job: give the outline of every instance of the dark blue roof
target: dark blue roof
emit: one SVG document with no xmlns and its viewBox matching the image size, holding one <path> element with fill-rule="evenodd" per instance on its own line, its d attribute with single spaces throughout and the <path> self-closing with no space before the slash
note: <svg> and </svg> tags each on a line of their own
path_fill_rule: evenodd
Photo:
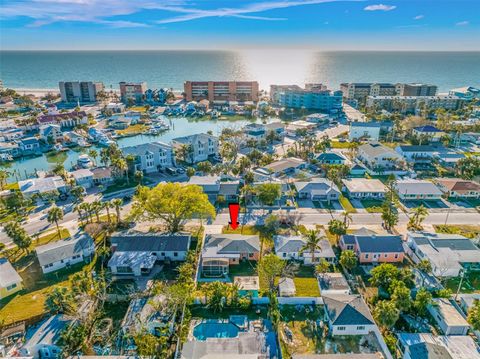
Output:
<svg viewBox="0 0 480 359">
<path fill-rule="evenodd" d="M 426 126 L 415 127 L 414 129 L 419 132 L 442 132 L 441 130 L 433 126 L 429 125 L 424 125 Z"/>
<path fill-rule="evenodd" d="M 389 252 L 393 253 L 404 252 L 402 241 L 400 236 L 390 235 L 372 235 L 370 236 L 354 236 L 361 252 L 380 252 L 382 253 Z"/>
<path fill-rule="evenodd" d="M 327 152 L 329 153 L 324 153 L 320 154 L 317 158 L 319 161 L 332 160 L 336 160 L 345 161 L 345 158 L 342 156 L 332 152 Z"/>
</svg>

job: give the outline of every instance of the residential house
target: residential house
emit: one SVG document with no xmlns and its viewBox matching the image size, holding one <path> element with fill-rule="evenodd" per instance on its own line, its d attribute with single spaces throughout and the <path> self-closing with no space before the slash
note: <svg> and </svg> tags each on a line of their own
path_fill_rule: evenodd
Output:
<svg viewBox="0 0 480 359">
<path fill-rule="evenodd" d="M 80 186 L 86 189 L 90 188 L 93 186 L 94 182 L 94 176 L 91 170 L 89 169 L 79 169 L 69 173 L 71 177 L 75 180 L 76 185 Z"/>
<path fill-rule="evenodd" d="M 432 125 L 425 125 L 423 126 L 413 128 L 412 133 L 414 136 L 423 137 L 427 138 L 429 141 L 434 142 L 439 142 L 441 138 L 446 133 Z"/>
<path fill-rule="evenodd" d="M 378 329 L 370 312 L 367 305 L 360 295 L 331 294 L 327 295 L 323 295 L 325 310 L 325 320 L 328 324 L 329 328 L 329 333 L 334 336 L 357 335 L 365 335 Z"/>
<path fill-rule="evenodd" d="M 465 180 L 457 178 L 439 178 L 434 180 L 437 185 L 443 193 L 445 193 L 448 197 L 457 198 L 480 198 L 480 184 L 476 182 L 469 180 Z"/>
<path fill-rule="evenodd" d="M 23 137 L 24 136 L 24 132 L 23 130 L 19 128 L 14 127 L 12 128 L 2 128 L 0 131 L 0 137 L 3 141 L 7 142 L 17 140 Z"/>
<path fill-rule="evenodd" d="M 329 115 L 320 113 L 312 113 L 314 114 L 307 115 L 305 118 L 306 121 L 318 124 L 327 123 L 329 122 Z"/>
<path fill-rule="evenodd" d="M 408 163 L 430 163 L 440 149 L 440 148 L 429 145 L 401 145 L 396 147 L 396 152 L 402 156 Z"/>
<path fill-rule="evenodd" d="M 63 134 L 59 125 L 52 125 L 48 124 L 50 125 L 44 125 L 40 126 L 39 130 L 40 138 L 44 140 L 45 142 L 50 143 L 55 143 L 63 140 Z"/>
<path fill-rule="evenodd" d="M 68 113 L 49 114 L 40 116 L 37 120 L 38 126 L 47 125 L 59 125 L 62 129 L 75 127 L 75 126 L 88 124 L 88 118 L 86 112 L 82 111 L 77 112 L 76 111 Z"/>
<path fill-rule="evenodd" d="M 108 185 L 112 183 L 113 182 L 112 169 L 109 167 L 99 167 L 89 170 L 92 172 L 93 176 L 93 183 L 96 185 Z"/>
<path fill-rule="evenodd" d="M 368 122 L 351 122 L 349 128 L 349 139 L 350 141 L 366 139 L 372 141 L 378 141 L 383 133 L 390 131 L 393 127 L 392 123 L 387 121 L 380 122 L 374 121 Z"/>
<path fill-rule="evenodd" d="M 403 359 L 474 359 L 480 359 L 480 354 L 474 340 L 469 336 L 439 336 L 429 333 L 401 333 L 397 334 L 398 340 L 397 345 L 401 353 Z"/>
<path fill-rule="evenodd" d="M 239 181 L 228 181 L 222 182 L 221 177 L 217 176 L 193 176 L 189 178 L 188 184 L 193 184 L 202 187 L 203 191 L 208 197 L 211 202 L 215 202 L 220 194 L 227 202 L 238 201 Z"/>
<path fill-rule="evenodd" d="M 151 173 L 161 171 L 167 168 L 174 167 L 176 164 L 172 146 L 169 145 L 162 142 L 153 142 L 151 143 L 144 143 L 139 145 L 122 148 L 122 151 L 126 157 L 131 156 L 134 158 L 133 165 L 133 171 L 141 171 L 145 173 Z"/>
<path fill-rule="evenodd" d="M 314 201 L 329 201 L 338 200 L 341 194 L 337 186 L 331 181 L 327 179 L 323 178 L 314 178 L 309 182 L 299 181 L 294 183 L 295 188 L 298 194 L 298 199 L 308 199 Z"/>
<path fill-rule="evenodd" d="M 63 179 L 59 176 L 54 176 L 52 177 L 36 178 L 24 180 L 18 182 L 19 189 L 25 197 L 30 197 L 37 194 L 57 193 L 66 193 L 67 189 L 67 186 Z"/>
<path fill-rule="evenodd" d="M 354 235 L 346 234 L 341 237 L 341 248 L 352 250 L 356 253 L 360 264 L 373 263 L 392 263 L 403 262 L 405 255 L 401 237 L 393 235 L 384 235 L 370 234 L 364 235 L 352 234 Z"/>
<path fill-rule="evenodd" d="M 341 272 L 332 272 L 330 273 L 323 273 L 318 276 L 318 280 L 321 293 L 322 296 L 329 295 L 347 295 L 351 294 L 351 290 L 349 285 L 346 279 Z"/>
<path fill-rule="evenodd" d="M 45 274 L 82 262 L 86 262 L 90 261 L 95 252 L 95 248 L 93 240 L 89 235 L 83 233 L 69 238 L 60 240 L 36 247 L 35 250 L 42 272 Z"/>
<path fill-rule="evenodd" d="M 73 131 L 68 131 L 63 133 L 63 138 L 67 145 L 75 146 L 86 147 L 88 144 L 84 135 L 78 133 Z"/>
<path fill-rule="evenodd" d="M 134 234 L 120 234 L 111 236 L 111 247 L 113 254 L 109 261 L 108 266 L 114 276 L 139 276 L 149 274 L 155 265 L 160 262 L 184 261 L 190 246 L 191 239 L 191 235 L 156 235 L 138 233 Z"/>
<path fill-rule="evenodd" d="M 442 195 L 440 189 L 431 182 L 425 180 L 409 179 L 404 179 L 402 180 L 397 180 L 394 185 L 398 195 L 401 200 L 440 200 Z"/>
<path fill-rule="evenodd" d="M 459 140 L 462 145 L 471 144 L 475 144 L 480 145 L 480 133 L 478 132 L 468 132 L 460 134 Z"/>
<path fill-rule="evenodd" d="M 433 274 L 438 277 L 457 277 L 464 268 L 480 268 L 480 249 L 469 239 L 461 235 L 423 232 L 407 232 L 407 253 L 412 258 L 415 263 L 425 260 L 429 261 L 431 265 Z"/>
<path fill-rule="evenodd" d="M 433 298 L 432 303 L 428 306 L 428 310 L 431 315 L 436 323 L 438 325 L 445 335 L 466 335 L 470 327 L 468 323 L 464 317 L 459 313 L 455 306 L 451 303 L 449 299 L 443 298 Z"/>
<path fill-rule="evenodd" d="M 480 301 L 480 293 L 459 293 L 458 296 L 461 308 L 465 314 L 468 314 L 471 308 L 472 308 L 476 301 Z"/>
<path fill-rule="evenodd" d="M 318 125 L 314 123 L 305 121 L 303 120 L 296 120 L 298 121 L 289 122 L 285 129 L 287 135 L 292 136 L 290 137 L 295 137 L 299 136 L 299 131 L 304 132 L 302 131 L 306 131 L 306 133 L 311 133 L 316 129 Z"/>
<path fill-rule="evenodd" d="M 274 237 L 274 242 L 275 252 L 278 257 L 285 260 L 297 260 L 302 262 L 307 265 L 310 265 L 318 263 L 323 259 L 327 260 L 328 262 L 333 263 L 336 259 L 335 254 L 328 240 L 322 238 L 319 242 L 319 248 L 313 252 L 313 263 L 312 260 L 312 253 L 304 247 L 306 243 L 306 239 L 302 236 L 296 236 L 278 235 Z"/>
<path fill-rule="evenodd" d="M 355 163 L 350 169 L 349 175 L 355 177 L 361 177 L 363 178 L 367 172 L 367 168 L 362 164 L 358 163 Z"/>
<path fill-rule="evenodd" d="M 276 136 L 280 138 L 285 135 L 285 126 L 283 122 L 279 121 L 275 121 L 270 123 L 264 124 L 260 124 L 254 123 L 246 125 L 243 130 L 247 139 L 253 139 L 257 141 L 265 140 L 272 131 Z"/>
<path fill-rule="evenodd" d="M 402 160 L 402 156 L 390 148 L 374 142 L 375 143 L 369 143 L 359 146 L 358 149 L 357 158 L 367 166 L 370 170 L 398 169 L 399 165 L 400 165 Z"/>
<path fill-rule="evenodd" d="M 386 187 L 380 180 L 376 179 L 354 178 L 349 179 L 343 179 L 342 181 L 345 190 L 349 198 L 356 199 L 384 199 L 386 191 Z"/>
<path fill-rule="evenodd" d="M 21 151 L 19 146 L 17 143 L 9 142 L 0 142 L 0 159 L 7 160 L 18 157 L 22 155 L 22 151 Z"/>
<path fill-rule="evenodd" d="M 257 180 L 265 180 L 269 178 L 275 177 L 290 176 L 295 174 L 306 166 L 306 162 L 301 159 L 293 157 L 285 158 L 273 162 L 261 168 L 254 169 L 254 174 Z"/>
<path fill-rule="evenodd" d="M 316 157 L 317 161 L 321 164 L 334 165 L 342 165 L 346 163 L 346 159 L 342 154 L 333 152 L 324 152 L 326 153 L 322 153 Z"/>
<path fill-rule="evenodd" d="M 201 271 L 204 277 L 222 277 L 228 275 L 229 271 L 229 266 L 238 264 L 242 261 L 246 260 L 253 261 L 258 261 L 260 253 L 260 241 L 258 235 L 224 234 L 212 234 L 205 237 L 205 243 L 203 247 L 201 263 Z"/>
<path fill-rule="evenodd" d="M 181 159 L 190 164 L 201 162 L 213 157 L 218 156 L 218 148 L 219 142 L 218 138 L 212 135 L 204 133 L 197 134 L 173 139 L 172 144 L 177 155 L 186 149 L 185 158 Z"/>
<path fill-rule="evenodd" d="M 23 289 L 22 278 L 18 274 L 9 261 L 5 258 L 0 258 L 0 300 L 1 300 Z"/>
<path fill-rule="evenodd" d="M 21 139 L 18 143 L 18 145 L 22 153 L 22 154 L 26 155 L 40 153 L 40 144 L 39 140 L 35 137 L 29 137 Z"/>
</svg>

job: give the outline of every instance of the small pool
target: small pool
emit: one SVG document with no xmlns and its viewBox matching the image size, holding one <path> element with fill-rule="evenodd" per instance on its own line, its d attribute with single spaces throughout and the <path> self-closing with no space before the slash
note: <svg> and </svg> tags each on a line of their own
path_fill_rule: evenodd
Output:
<svg viewBox="0 0 480 359">
<path fill-rule="evenodd" d="M 205 340 L 208 338 L 233 338 L 238 336 L 239 331 L 238 327 L 231 323 L 206 322 L 201 323 L 194 327 L 193 332 L 194 337 L 198 340 Z"/>
</svg>

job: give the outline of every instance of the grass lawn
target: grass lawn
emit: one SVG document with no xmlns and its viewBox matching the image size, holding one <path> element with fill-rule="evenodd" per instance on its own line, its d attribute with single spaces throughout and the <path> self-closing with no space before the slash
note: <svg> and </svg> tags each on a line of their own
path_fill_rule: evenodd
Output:
<svg viewBox="0 0 480 359">
<path fill-rule="evenodd" d="M 468 238 L 474 238 L 479 235 L 480 235 L 480 226 L 466 225 L 434 225 L 435 230 L 439 233 L 458 234 L 462 235 Z"/>
<path fill-rule="evenodd" d="M 351 203 L 347 198 L 342 195 L 341 195 L 339 199 L 339 201 L 342 206 L 346 212 L 351 213 L 355 213 L 357 212 L 355 208 L 353 207 Z"/>
<path fill-rule="evenodd" d="M 296 289 L 296 296 L 301 297 L 318 297 L 320 296 L 320 292 L 317 279 L 315 278 L 305 278 L 295 277 L 293 279 Z"/>
<path fill-rule="evenodd" d="M 145 131 L 147 127 L 143 124 L 134 124 L 136 125 L 131 125 L 125 129 L 121 130 L 116 130 L 116 132 L 118 135 L 125 136 L 131 136 L 145 132 Z"/>
<path fill-rule="evenodd" d="M 350 145 L 350 142 L 346 141 L 345 142 L 335 141 L 331 141 L 331 148 L 338 149 L 348 149 Z"/>
<path fill-rule="evenodd" d="M 147 109 L 143 106 L 131 106 L 133 107 L 129 107 L 128 110 L 138 112 L 145 112 L 146 110 Z"/>
<path fill-rule="evenodd" d="M 460 292 L 463 293 L 469 293 L 480 292 L 480 272 L 467 272 L 467 273 L 463 281 L 462 286 Z M 458 278 L 449 278 L 444 285 L 454 293 L 459 289 L 458 288 L 461 278 L 457 277 Z"/>
<path fill-rule="evenodd" d="M 233 277 L 238 276 L 255 276 L 258 274 L 257 269 L 257 262 L 255 261 L 241 261 L 240 264 L 236 265 L 230 265 L 229 270 L 229 275 L 233 280 Z"/>
<path fill-rule="evenodd" d="M 126 181 L 120 181 L 113 184 L 107 187 L 103 192 L 103 194 L 113 193 L 114 192 L 123 190 L 135 187 L 140 183 L 135 180 L 131 178 L 130 179 L 128 185 Z M 144 180 L 143 183 L 144 185 L 148 184 L 149 181 Z"/>
<path fill-rule="evenodd" d="M 361 202 L 364 208 L 370 213 L 381 213 L 382 211 L 382 202 L 378 200 L 372 199 L 362 199 Z"/>
<path fill-rule="evenodd" d="M 18 182 L 14 182 L 16 183 L 8 183 L 4 186 L 4 190 L 19 190 L 19 187 Z"/>
</svg>

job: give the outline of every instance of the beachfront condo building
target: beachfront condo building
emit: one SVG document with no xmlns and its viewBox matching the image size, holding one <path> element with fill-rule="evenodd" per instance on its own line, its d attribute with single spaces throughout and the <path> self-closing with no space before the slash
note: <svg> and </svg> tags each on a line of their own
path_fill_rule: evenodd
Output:
<svg viewBox="0 0 480 359">
<path fill-rule="evenodd" d="M 342 106 L 342 101 L 343 95 L 341 91 L 331 91 L 321 84 L 310 84 L 303 89 L 297 86 L 271 86 L 271 97 L 273 88 L 273 98 L 275 103 L 281 106 L 291 108 L 304 108 L 310 110 L 316 110 L 324 112 L 329 112 L 341 110 Z"/>
<path fill-rule="evenodd" d="M 373 109 L 377 111 L 381 110 L 392 111 L 396 111 L 402 113 L 414 113 L 417 111 L 425 109 L 434 110 L 439 109 L 452 110 L 456 110 L 464 106 L 465 100 L 457 96 L 449 95 L 439 95 L 435 96 L 368 96 L 367 98 L 366 105 L 367 109 Z"/>
<path fill-rule="evenodd" d="M 59 87 L 61 98 L 63 102 L 72 103 L 77 102 L 84 103 L 97 102 L 97 95 L 99 92 L 104 90 L 104 86 L 102 82 L 82 81 L 68 81 L 64 82 L 59 82 Z"/>
<path fill-rule="evenodd" d="M 258 82 L 254 81 L 186 81 L 184 84 L 184 90 L 186 101 L 198 101 L 206 99 L 213 103 L 222 104 L 229 102 L 258 102 L 259 98 L 259 87 Z"/>
<path fill-rule="evenodd" d="M 145 82 L 134 83 L 130 82 L 120 82 L 119 84 L 120 90 L 120 94 L 122 102 L 127 103 L 129 102 L 140 103 L 143 101 L 145 94 L 147 90 L 147 83 Z"/>
<path fill-rule="evenodd" d="M 396 94 L 400 96 L 435 96 L 437 93 L 437 89 L 438 89 L 436 85 L 429 84 L 415 83 L 407 83 L 403 84 L 399 83 L 395 85 L 397 89 Z"/>
<path fill-rule="evenodd" d="M 437 86 L 429 84 L 415 83 L 395 83 L 397 84 L 389 83 L 342 83 L 339 88 L 343 93 L 344 98 L 348 101 L 355 100 L 364 104 L 368 96 L 435 96 L 437 93 Z"/>
</svg>

